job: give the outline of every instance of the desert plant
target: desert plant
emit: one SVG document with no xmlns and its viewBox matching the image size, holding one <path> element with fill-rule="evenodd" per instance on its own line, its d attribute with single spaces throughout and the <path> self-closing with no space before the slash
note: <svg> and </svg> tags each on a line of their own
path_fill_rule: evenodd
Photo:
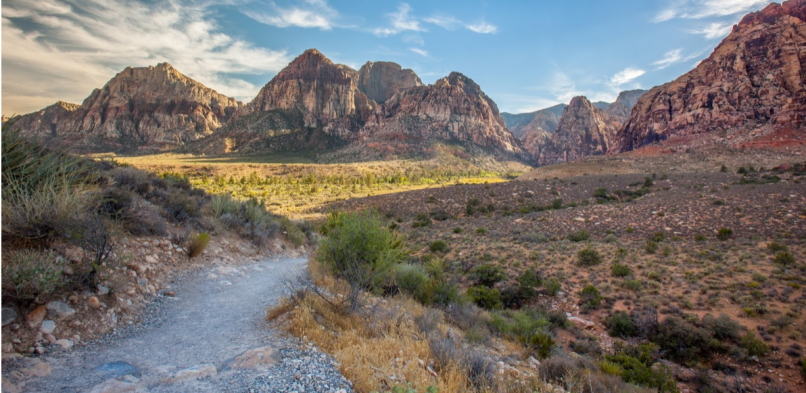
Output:
<svg viewBox="0 0 806 393">
<path fill-rule="evenodd" d="M 207 245 L 209 244 L 210 238 L 209 234 L 205 233 L 201 233 L 195 236 L 194 236 L 189 239 L 187 248 L 189 257 L 194 258 L 202 254 Z"/>
<path fill-rule="evenodd" d="M 555 296 L 560 292 L 561 288 L 561 283 L 556 278 L 551 278 L 547 283 L 546 281 L 545 286 L 547 293 L 551 296 Z"/>
<path fill-rule="evenodd" d="M 644 249 L 647 254 L 655 254 L 657 251 L 659 247 L 657 243 L 655 241 L 651 240 L 647 240 L 645 244 L 645 245 Z"/>
<path fill-rule="evenodd" d="M 615 277 L 624 277 L 628 276 L 632 273 L 631 268 L 627 265 L 626 264 L 614 263 L 611 267 L 611 274 Z"/>
<path fill-rule="evenodd" d="M 601 295 L 599 291 L 595 286 L 591 285 L 586 285 L 580 292 L 580 304 L 586 306 L 593 307 L 597 306 L 601 303 L 602 299 Z"/>
<path fill-rule="evenodd" d="M 395 265 L 395 281 L 400 291 L 412 297 L 419 302 L 425 304 L 430 303 L 433 290 L 428 276 L 423 268 L 419 266 L 407 264 Z"/>
<path fill-rule="evenodd" d="M 651 338 L 652 342 L 658 344 L 662 349 L 666 351 L 666 355 L 669 359 L 680 362 L 687 363 L 695 362 L 709 355 L 710 341 L 710 334 L 704 329 L 698 328 L 683 320 L 675 316 L 669 316 L 659 324 L 657 332 Z"/>
<path fill-rule="evenodd" d="M 476 234 L 483 235 L 487 233 L 487 230 L 485 228 L 481 227 L 480 227 L 476 229 Z"/>
<path fill-rule="evenodd" d="M 506 275 L 501 267 L 487 264 L 483 264 L 471 269 L 470 274 L 471 278 L 479 285 L 490 287 L 494 286 L 497 283 L 506 279 Z"/>
<path fill-rule="evenodd" d="M 590 238 L 590 234 L 585 230 L 584 229 L 579 231 L 568 234 L 567 238 L 571 241 L 574 242 L 580 242 L 588 240 Z"/>
<path fill-rule="evenodd" d="M 434 253 L 443 252 L 444 252 L 448 251 L 448 247 L 446 243 L 446 242 L 439 240 L 432 242 L 429 246 L 430 251 Z"/>
<path fill-rule="evenodd" d="M 710 314 L 706 314 L 702 319 L 701 323 L 702 327 L 710 331 L 714 338 L 721 340 L 730 340 L 737 341 L 740 337 L 740 331 L 742 330 L 742 326 L 737 322 L 733 320 L 726 314 L 722 314 L 717 318 Z"/>
<path fill-rule="evenodd" d="M 589 247 L 579 251 L 577 254 L 577 259 L 578 263 L 582 266 L 592 266 L 597 265 L 601 263 L 601 257 L 599 253 L 595 250 Z"/>
<path fill-rule="evenodd" d="M 459 234 L 463 232 L 463 228 L 459 227 L 454 227 L 456 228 L 453 228 L 452 232 L 456 234 Z"/>
<path fill-rule="evenodd" d="M 793 256 L 790 252 L 786 251 L 779 251 L 775 256 L 773 263 L 784 266 L 789 266 L 794 264 L 795 260 Z"/>
<path fill-rule="evenodd" d="M 493 310 L 503 308 L 503 303 L 501 299 L 501 295 L 498 289 L 493 288 L 481 285 L 468 288 L 466 295 L 473 303 L 482 308 Z"/>
<path fill-rule="evenodd" d="M 659 231 L 658 232 L 654 232 L 650 237 L 649 239 L 657 243 L 659 243 L 665 240 L 666 236 L 665 232 Z"/>
<path fill-rule="evenodd" d="M 748 352 L 749 356 L 757 356 L 761 357 L 769 353 L 770 349 L 762 340 L 758 339 L 752 331 L 748 331 L 746 335 L 742 337 L 742 345 Z"/>
<path fill-rule="evenodd" d="M 62 273 L 65 266 L 64 259 L 55 255 L 52 251 L 20 250 L 10 252 L 6 255 L 2 264 L 2 281 L 3 295 L 18 299 L 31 300 L 43 295 L 48 295 L 65 283 Z"/>
<path fill-rule="evenodd" d="M 720 228 L 717 235 L 717 238 L 722 241 L 726 241 L 732 237 L 733 233 L 732 229 L 728 228 Z"/>
<path fill-rule="evenodd" d="M 630 316 L 625 311 L 618 311 L 611 316 L 608 320 L 609 328 L 608 332 L 611 336 L 628 337 L 634 336 L 637 333 L 635 324 Z"/>
<path fill-rule="evenodd" d="M 776 242 L 772 242 L 767 245 L 767 249 L 773 253 L 777 253 L 783 251 L 788 251 L 788 247 L 784 244 L 783 244 Z"/>
</svg>

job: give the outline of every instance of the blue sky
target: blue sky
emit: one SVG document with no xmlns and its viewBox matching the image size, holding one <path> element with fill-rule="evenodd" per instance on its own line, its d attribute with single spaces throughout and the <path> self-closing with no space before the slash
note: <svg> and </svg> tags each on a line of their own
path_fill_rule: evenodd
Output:
<svg viewBox="0 0 806 393">
<path fill-rule="evenodd" d="M 167 61 L 185 74 L 223 93 L 248 102 L 276 73 L 306 49 L 317 48 L 332 60 L 358 69 L 366 61 L 388 60 L 415 70 L 424 82 L 429 84 L 455 70 L 475 80 L 504 112 L 532 111 L 568 101 L 575 95 L 585 95 L 593 101 L 613 101 L 620 90 L 650 87 L 673 80 L 705 58 L 745 13 L 763 8 L 768 0 L 476 1 L 447 1 L 227 0 L 169 0 L 147 1 L 103 0 L 8 0 L 2 2 L 2 114 L 26 113 L 61 100 L 78 103 L 126 66 L 145 66 Z"/>
</svg>

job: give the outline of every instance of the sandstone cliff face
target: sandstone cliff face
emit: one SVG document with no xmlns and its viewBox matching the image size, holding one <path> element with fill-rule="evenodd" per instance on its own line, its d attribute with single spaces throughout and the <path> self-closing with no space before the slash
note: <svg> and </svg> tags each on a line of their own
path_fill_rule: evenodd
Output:
<svg viewBox="0 0 806 393">
<path fill-rule="evenodd" d="M 168 63 L 162 63 L 154 67 L 127 68 L 113 78 L 101 89 L 97 89 L 80 105 L 59 102 L 42 110 L 19 117 L 15 124 L 25 134 L 52 144 L 68 144 L 76 150 L 92 152 L 174 148 L 212 133 L 231 117 L 242 104 L 234 99 L 223 95 L 180 73 Z"/>
<path fill-rule="evenodd" d="M 377 104 L 358 89 L 359 73 L 349 67 L 339 64 L 335 64 L 315 49 L 310 49 L 295 59 L 262 88 L 255 99 L 239 112 L 238 116 L 278 109 L 296 111 L 303 113 L 305 127 L 320 128 L 327 134 L 351 140 Z"/>
<path fill-rule="evenodd" d="M 360 133 L 361 140 L 376 139 L 420 141 L 431 139 L 469 143 L 484 148 L 527 159 L 525 152 L 519 142 L 507 129 L 495 103 L 481 89 L 475 82 L 460 73 L 452 72 L 449 76 L 439 80 L 433 85 L 410 88 L 395 95 L 374 111 Z"/>
<path fill-rule="evenodd" d="M 803 66 L 806 61 L 806 15 L 806 0 L 790 0 L 780 5 L 772 3 L 761 11 L 748 14 L 716 48 L 713 53 L 693 70 L 670 83 L 654 88 L 639 99 L 635 110 L 618 134 L 614 152 L 627 151 L 670 138 L 693 140 L 706 133 L 714 131 L 726 132 L 725 137 L 713 140 L 731 144 L 738 144 L 780 128 L 802 128 L 806 115 L 806 71 Z"/>
<path fill-rule="evenodd" d="M 565 109 L 556 130 L 540 150 L 537 160 L 539 165 L 547 165 L 572 161 L 588 156 L 606 154 L 611 147 L 613 139 L 621 123 L 618 119 L 595 107 L 587 98 L 581 96 L 573 98 L 569 105 Z"/>
<path fill-rule="evenodd" d="M 360 68 L 359 73 L 358 88 L 371 99 L 378 103 L 382 103 L 386 101 L 398 92 L 414 87 L 423 86 L 423 83 L 413 70 L 409 69 L 404 69 L 396 63 L 380 61 L 381 62 L 367 62 Z"/>
</svg>

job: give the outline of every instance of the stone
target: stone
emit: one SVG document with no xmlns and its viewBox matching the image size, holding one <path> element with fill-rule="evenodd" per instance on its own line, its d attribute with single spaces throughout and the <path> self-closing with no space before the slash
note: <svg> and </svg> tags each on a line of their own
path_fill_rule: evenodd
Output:
<svg viewBox="0 0 806 393">
<path fill-rule="evenodd" d="M 51 371 L 51 368 L 49 364 L 39 359 L 34 358 L 30 360 L 29 364 L 24 368 L 21 371 L 23 374 L 34 377 L 44 377 L 50 375 Z"/>
<path fill-rule="evenodd" d="M 98 296 L 104 296 L 108 294 L 109 294 L 110 290 L 109 288 L 103 285 L 98 285 L 97 288 L 97 292 L 96 292 Z"/>
<path fill-rule="evenodd" d="M 92 393 L 117 393 L 134 392 L 138 391 L 139 387 L 136 383 L 126 381 L 122 381 L 114 379 L 109 379 L 100 384 L 93 387 L 89 392 Z"/>
<path fill-rule="evenodd" d="M 5 326 L 16 320 L 16 319 L 18 315 L 15 309 L 7 307 L 3 307 L 1 313 L 2 311 L 2 326 Z"/>
<path fill-rule="evenodd" d="M 90 296 L 87 300 L 87 302 L 88 306 L 94 309 L 100 308 L 101 304 L 99 300 L 96 296 Z"/>
<path fill-rule="evenodd" d="M 72 348 L 74 344 L 73 341 L 66 339 L 59 339 L 52 342 L 53 345 L 57 345 L 63 349 L 66 350 Z"/>
<path fill-rule="evenodd" d="M 159 261 L 152 255 L 146 255 L 144 259 L 146 260 L 144 261 L 151 264 L 155 264 Z"/>
<path fill-rule="evenodd" d="M 595 327 L 595 324 L 591 321 L 587 320 L 574 316 L 567 319 L 571 322 L 579 329 L 589 329 Z"/>
<path fill-rule="evenodd" d="M 60 101 L 39 111 L 21 116 L 15 125 L 27 135 L 41 139 L 48 138 L 53 142 L 71 143 L 72 147 L 85 151 L 103 151 L 133 149 L 137 148 L 156 150 L 181 146 L 211 133 L 228 120 L 243 104 L 235 99 L 221 94 L 184 75 L 166 62 L 156 66 L 142 67 L 128 67 L 111 79 L 100 89 L 96 89 L 79 105 Z"/>
<path fill-rule="evenodd" d="M 541 363 L 536 359 L 534 357 L 530 356 L 528 359 L 529 366 L 534 369 L 538 369 Z"/>
<path fill-rule="evenodd" d="M 381 62 L 367 62 L 358 71 L 359 77 L 357 87 L 361 91 L 369 98 L 378 103 L 383 103 L 397 93 L 410 88 L 424 85 L 415 72 L 410 69 L 404 69 L 398 64 L 391 62 L 379 61 Z"/>
<path fill-rule="evenodd" d="M 41 324 L 40 329 L 38 330 L 44 334 L 52 334 L 56 327 L 56 323 L 52 320 L 44 320 Z"/>
<path fill-rule="evenodd" d="M 47 314 L 47 311 L 44 305 L 41 305 L 26 315 L 26 319 L 27 323 L 30 328 L 35 328 L 39 326 L 42 322 Z"/>
<path fill-rule="evenodd" d="M 52 301 L 47 303 L 46 307 L 50 316 L 54 318 L 61 319 L 66 319 L 71 317 L 77 312 L 66 303 L 61 301 Z"/>
<path fill-rule="evenodd" d="M 136 367 L 124 361 L 116 361 L 114 362 L 106 363 L 96 367 L 92 370 L 103 374 L 103 375 L 107 377 L 120 377 L 128 375 L 131 375 L 138 378 L 142 377 L 142 372 Z"/>
<path fill-rule="evenodd" d="M 215 376 L 217 373 L 216 366 L 209 364 L 204 365 L 200 365 L 174 372 L 169 375 L 162 380 L 163 383 L 176 383 L 189 380 L 195 380 L 207 377 Z"/>
<path fill-rule="evenodd" d="M 241 369 L 245 368 L 254 369 L 263 369 L 276 364 L 281 360 L 280 354 L 272 347 L 267 346 L 265 347 L 255 348 L 246 351 L 229 362 L 226 367 L 229 369 Z"/>
</svg>

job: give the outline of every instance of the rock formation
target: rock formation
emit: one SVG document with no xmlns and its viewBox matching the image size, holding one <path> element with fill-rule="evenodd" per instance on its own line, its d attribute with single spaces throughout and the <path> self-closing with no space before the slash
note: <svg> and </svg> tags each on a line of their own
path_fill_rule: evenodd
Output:
<svg viewBox="0 0 806 393">
<path fill-rule="evenodd" d="M 309 49 L 295 59 L 260 90 L 256 98 L 237 114 L 241 116 L 278 109 L 302 113 L 305 127 L 321 129 L 327 134 L 350 140 L 363 125 L 364 121 L 377 104 L 358 89 L 359 73 L 346 65 L 335 64 L 315 49 Z"/>
<path fill-rule="evenodd" d="M 518 139 L 525 140 L 526 136 L 531 132 L 538 131 L 549 134 L 553 133 L 557 126 L 566 104 L 560 104 L 534 112 L 518 114 L 501 113 L 504 119 L 507 127 Z"/>
<path fill-rule="evenodd" d="M 612 141 L 621 123 L 618 119 L 595 107 L 587 98 L 580 96 L 572 99 L 570 103 L 564 110 L 557 129 L 540 150 L 537 160 L 539 165 L 547 165 L 566 162 L 593 155 L 606 154 L 612 145 Z"/>
<path fill-rule="evenodd" d="M 45 141 L 52 145 L 70 145 L 74 150 L 90 152 L 174 148 L 212 133 L 228 120 L 242 104 L 234 99 L 223 95 L 180 73 L 168 63 L 162 63 L 154 67 L 127 68 L 115 76 L 101 89 L 97 89 L 80 105 L 59 102 L 39 111 L 18 117 L 15 124 L 25 135 Z"/>
<path fill-rule="evenodd" d="M 646 90 L 637 89 L 635 90 L 629 90 L 620 92 L 617 99 L 605 109 L 605 113 L 618 118 L 622 119 L 622 122 L 627 120 L 629 117 L 633 108 L 641 96 L 647 92 Z"/>
<path fill-rule="evenodd" d="M 740 146 L 749 140 L 783 128 L 802 128 L 806 115 L 806 71 L 803 66 L 806 61 L 806 14 L 806 0 L 791 0 L 780 4 L 772 3 L 761 11 L 748 14 L 716 48 L 713 53 L 693 70 L 671 82 L 652 89 L 640 98 L 629 119 L 620 131 L 613 152 L 633 150 L 652 143 L 674 138 L 688 144 L 698 139 Z M 715 131 L 723 134 L 712 138 Z"/>
<path fill-rule="evenodd" d="M 415 72 L 410 69 L 404 69 L 398 64 L 391 62 L 379 61 L 381 62 L 367 62 L 360 68 L 359 73 L 358 88 L 371 99 L 378 103 L 382 103 L 386 101 L 398 92 L 414 87 L 423 86 L 422 82 Z"/>
<path fill-rule="evenodd" d="M 507 129 L 495 103 L 481 89 L 474 81 L 458 72 L 453 72 L 447 77 L 441 78 L 432 85 L 415 87 L 399 92 L 377 108 L 369 118 L 360 133 L 361 141 L 375 140 L 400 141 L 416 144 L 430 139 L 468 144 L 524 159 L 528 157 L 519 142 Z"/>
</svg>

